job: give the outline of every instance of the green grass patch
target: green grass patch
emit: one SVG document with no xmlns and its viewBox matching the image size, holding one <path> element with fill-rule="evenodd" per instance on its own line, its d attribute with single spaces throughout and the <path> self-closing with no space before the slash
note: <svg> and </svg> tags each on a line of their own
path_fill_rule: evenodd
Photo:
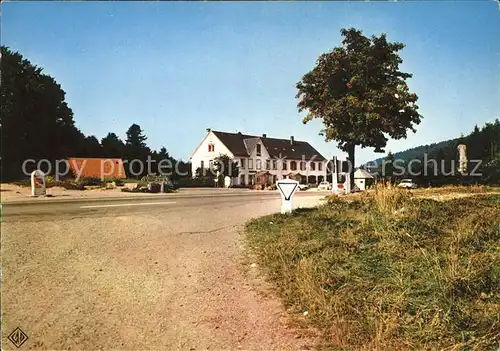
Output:
<svg viewBox="0 0 500 351">
<path fill-rule="evenodd" d="M 299 312 L 308 311 L 307 321 L 323 332 L 324 348 L 342 350 L 407 349 L 494 350 L 500 345 L 500 200 L 498 195 L 478 195 L 444 202 L 414 198 L 407 192 L 391 189 L 361 196 L 350 203 L 333 198 L 317 209 L 297 210 L 291 215 L 273 215 L 250 221 L 246 227 L 248 245 L 257 256 L 286 305 Z"/>
</svg>

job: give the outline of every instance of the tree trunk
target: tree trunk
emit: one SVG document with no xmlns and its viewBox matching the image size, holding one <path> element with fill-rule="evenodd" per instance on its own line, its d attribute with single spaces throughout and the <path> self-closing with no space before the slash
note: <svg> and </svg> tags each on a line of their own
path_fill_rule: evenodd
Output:
<svg viewBox="0 0 500 351">
<path fill-rule="evenodd" d="M 347 152 L 348 152 L 349 166 L 349 174 L 350 184 L 351 192 L 354 188 L 354 179 L 355 159 L 355 144 L 350 144 L 352 145 L 348 145 Z"/>
</svg>

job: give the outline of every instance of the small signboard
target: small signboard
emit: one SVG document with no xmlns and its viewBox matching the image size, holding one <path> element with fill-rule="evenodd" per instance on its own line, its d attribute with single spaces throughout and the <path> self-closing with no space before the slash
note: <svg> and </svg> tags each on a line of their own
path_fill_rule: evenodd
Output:
<svg viewBox="0 0 500 351">
<path fill-rule="evenodd" d="M 45 175 L 42 171 L 38 170 L 36 170 L 31 173 L 31 196 L 37 196 L 46 195 Z"/>
<path fill-rule="evenodd" d="M 295 193 L 299 188 L 299 182 L 295 180 L 287 179 L 279 180 L 276 184 L 279 191 L 282 197 L 282 201 L 281 212 L 283 214 L 292 212 L 292 198 Z"/>
</svg>

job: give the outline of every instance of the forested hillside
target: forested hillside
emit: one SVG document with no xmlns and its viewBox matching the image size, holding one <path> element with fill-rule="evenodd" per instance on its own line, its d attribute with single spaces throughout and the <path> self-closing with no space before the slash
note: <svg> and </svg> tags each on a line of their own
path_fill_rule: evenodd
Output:
<svg viewBox="0 0 500 351">
<path fill-rule="evenodd" d="M 385 173 L 380 166 L 384 161 L 392 160 L 393 162 L 399 159 L 399 164 L 404 166 L 406 172 L 400 176 L 411 176 L 425 185 L 429 183 L 437 185 L 442 184 L 459 183 L 500 184 L 500 122 L 497 118 L 494 122 L 485 124 L 481 129 L 477 125 L 470 134 L 458 138 L 429 145 L 425 145 L 388 155 L 384 158 L 376 160 L 380 177 L 393 178 L 395 167 L 386 167 Z M 458 148 L 459 143 L 466 145 L 466 152 L 468 161 L 466 175 L 461 174 L 457 171 L 459 163 Z"/>
<path fill-rule="evenodd" d="M 424 153 L 428 154 L 434 152 L 439 149 L 444 148 L 450 145 L 455 145 L 458 139 L 458 138 L 425 145 L 423 145 L 408 149 L 403 151 L 397 152 L 393 154 L 396 159 L 401 159 L 407 161 L 417 158 L 421 157 Z M 373 161 L 379 163 L 386 157 L 381 157 Z"/>
<path fill-rule="evenodd" d="M 2 180 L 15 180 L 27 177 L 23 173 L 22 166 L 24 161 L 30 159 L 37 161 L 45 159 L 53 163 L 57 160 L 69 157 L 102 157 L 134 159 L 146 160 L 149 154 L 153 160 L 170 159 L 173 164 L 179 162 L 179 169 L 191 170 L 186 163 L 176 160 L 169 155 L 165 147 L 158 151 L 152 150 L 146 144 L 147 138 L 139 125 L 133 123 L 126 132 L 127 138 L 123 141 L 112 131 L 99 141 L 94 135 L 86 136 L 76 127 L 73 112 L 66 102 L 64 90 L 53 77 L 43 73 L 43 69 L 33 64 L 19 53 L 11 51 L 9 48 L 2 46 L 1 73 L 1 117 L 2 157 L 1 162 Z M 144 175 L 148 169 L 144 169 Z"/>
</svg>

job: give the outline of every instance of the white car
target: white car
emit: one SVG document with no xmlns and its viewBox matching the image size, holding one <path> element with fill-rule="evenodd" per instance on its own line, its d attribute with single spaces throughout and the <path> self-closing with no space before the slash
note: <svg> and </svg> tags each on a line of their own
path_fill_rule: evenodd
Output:
<svg viewBox="0 0 500 351">
<path fill-rule="evenodd" d="M 410 179 L 404 179 L 396 186 L 403 188 L 414 189 L 418 187 L 418 185 Z"/>
<path fill-rule="evenodd" d="M 319 192 L 319 190 L 331 190 L 332 188 L 332 187 L 331 183 L 327 182 L 328 181 L 324 181 L 320 183 L 319 184 L 317 188 Z"/>
</svg>

